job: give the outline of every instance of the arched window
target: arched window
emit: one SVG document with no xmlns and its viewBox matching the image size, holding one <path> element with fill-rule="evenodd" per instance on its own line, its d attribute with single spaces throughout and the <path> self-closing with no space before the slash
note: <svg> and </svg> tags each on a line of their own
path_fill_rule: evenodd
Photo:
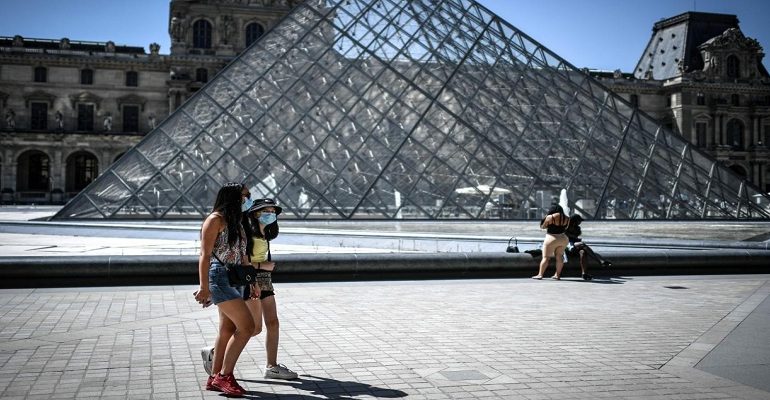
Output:
<svg viewBox="0 0 770 400">
<path fill-rule="evenodd" d="M 740 78 L 740 63 L 738 57 L 734 55 L 727 56 L 726 67 L 727 78 Z"/>
<path fill-rule="evenodd" d="M 79 192 L 94 180 L 98 175 L 98 159 L 92 154 L 85 151 L 80 151 L 68 156 L 66 164 L 66 169 L 65 192 Z"/>
<path fill-rule="evenodd" d="M 44 153 L 37 150 L 31 150 L 23 153 L 18 157 L 16 188 L 17 192 L 30 191 L 48 191 L 50 178 L 50 158 Z"/>
<path fill-rule="evenodd" d="M 734 150 L 743 150 L 744 146 L 743 134 L 744 130 L 744 125 L 739 119 L 733 119 L 728 122 L 727 127 L 727 145 L 731 147 Z"/>
<path fill-rule="evenodd" d="M 731 105 L 736 106 L 740 106 L 740 96 L 737 94 L 732 94 L 731 97 Z"/>
<path fill-rule="evenodd" d="M 208 49 L 212 47 L 212 27 L 210 23 L 203 19 L 201 19 L 194 22 L 193 27 L 193 48 L 199 48 Z"/>
<path fill-rule="evenodd" d="M 41 67 L 36 67 L 34 70 L 34 82 L 47 82 L 47 68 L 40 66 Z"/>
<path fill-rule="evenodd" d="M 257 23 L 251 23 L 246 26 L 245 35 L 245 43 L 247 47 L 249 46 L 264 34 L 264 28 L 261 24 Z"/>
<path fill-rule="evenodd" d="M 196 69 L 196 82 L 199 82 L 204 83 L 208 82 L 208 70 L 204 68 L 200 68 Z"/>
</svg>

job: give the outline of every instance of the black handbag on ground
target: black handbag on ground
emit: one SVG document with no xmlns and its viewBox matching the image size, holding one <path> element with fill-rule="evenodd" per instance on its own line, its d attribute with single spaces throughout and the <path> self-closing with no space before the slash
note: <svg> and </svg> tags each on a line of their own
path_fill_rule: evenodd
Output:
<svg viewBox="0 0 770 400">
<path fill-rule="evenodd" d="M 518 245 L 516 237 L 511 237 L 508 242 L 508 245 L 506 249 L 506 252 L 511 253 L 519 253 Z M 512 245 L 511 244 L 512 240 L 516 244 Z"/>
<path fill-rule="evenodd" d="M 216 259 L 220 263 L 226 267 L 229 282 L 230 286 L 234 287 L 250 285 L 256 282 L 257 269 L 250 265 L 246 265 L 230 263 L 225 263 L 220 260 L 216 254 L 212 252 L 212 254 Z"/>
</svg>

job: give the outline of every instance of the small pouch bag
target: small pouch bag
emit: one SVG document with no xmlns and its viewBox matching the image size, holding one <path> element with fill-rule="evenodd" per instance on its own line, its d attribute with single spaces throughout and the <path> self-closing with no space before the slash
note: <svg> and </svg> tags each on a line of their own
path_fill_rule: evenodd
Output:
<svg viewBox="0 0 770 400">
<path fill-rule="evenodd" d="M 231 263 L 223 263 L 216 254 L 212 252 L 212 254 L 218 262 L 225 266 L 227 271 L 228 279 L 230 286 L 234 287 L 250 285 L 256 281 L 257 270 L 253 266 Z"/>
</svg>

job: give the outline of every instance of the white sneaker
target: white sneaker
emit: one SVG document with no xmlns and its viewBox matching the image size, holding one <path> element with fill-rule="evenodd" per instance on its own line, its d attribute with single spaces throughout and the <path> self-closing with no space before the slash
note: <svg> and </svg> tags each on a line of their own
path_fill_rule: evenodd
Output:
<svg viewBox="0 0 770 400">
<path fill-rule="evenodd" d="M 203 360 L 203 365 L 206 372 L 210 376 L 212 375 L 212 371 L 214 351 L 214 346 L 209 346 L 201 348 L 201 356 Z"/>
<path fill-rule="evenodd" d="M 298 378 L 298 374 L 292 371 L 282 364 L 279 364 L 275 366 L 270 366 L 266 367 L 265 373 L 264 377 L 270 379 L 279 379 L 290 380 Z"/>
</svg>

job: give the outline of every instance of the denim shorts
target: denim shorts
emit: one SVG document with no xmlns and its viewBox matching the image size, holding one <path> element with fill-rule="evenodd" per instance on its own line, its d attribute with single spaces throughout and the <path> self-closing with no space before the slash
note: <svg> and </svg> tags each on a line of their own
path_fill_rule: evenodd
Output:
<svg viewBox="0 0 770 400">
<path fill-rule="evenodd" d="M 213 304 L 219 304 L 219 303 L 235 299 L 241 299 L 243 295 L 244 286 L 233 287 L 229 285 L 229 282 L 226 267 L 218 262 L 212 262 L 209 269 L 209 286 Z"/>
</svg>

